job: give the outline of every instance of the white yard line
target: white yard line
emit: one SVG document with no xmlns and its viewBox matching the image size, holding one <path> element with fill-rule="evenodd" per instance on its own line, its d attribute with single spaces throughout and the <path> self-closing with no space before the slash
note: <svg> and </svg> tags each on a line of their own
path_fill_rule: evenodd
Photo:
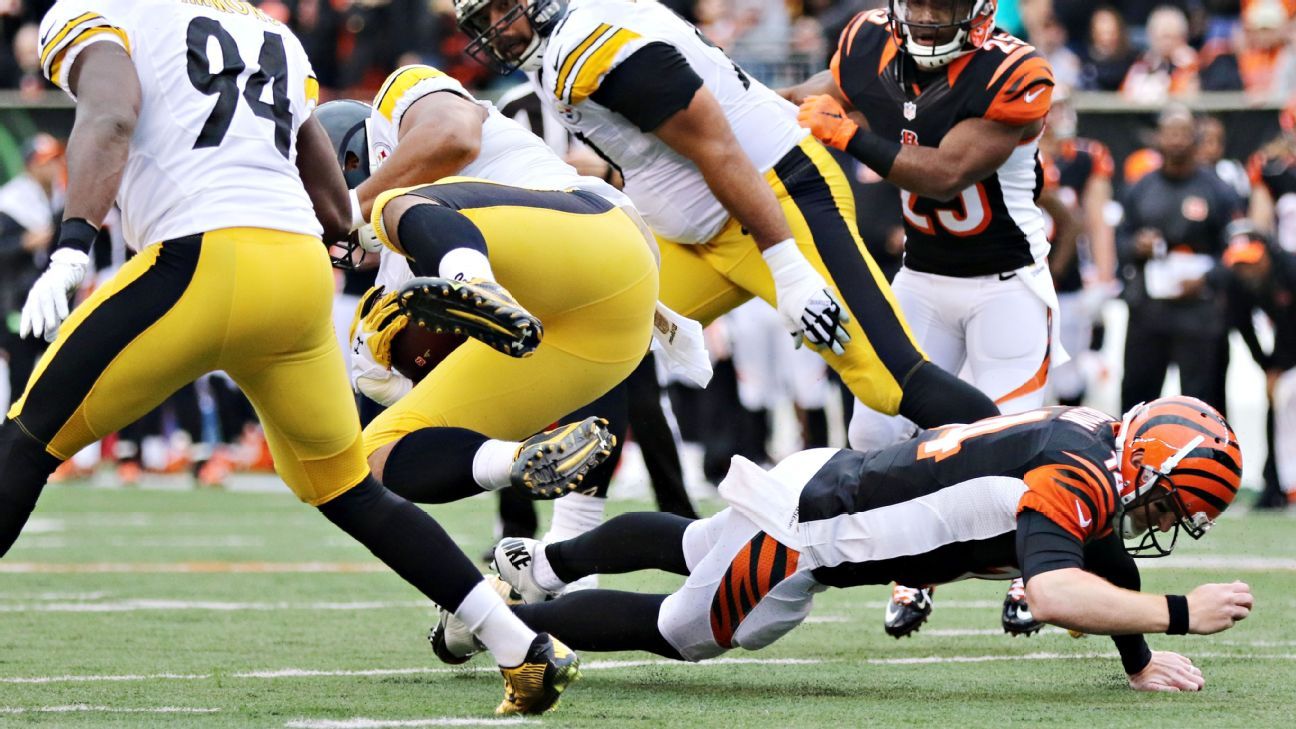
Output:
<svg viewBox="0 0 1296 729">
<path fill-rule="evenodd" d="M 539 724 L 539 721 L 517 717 L 500 719 L 478 718 L 436 718 L 404 720 L 376 719 L 357 717 L 343 720 L 320 720 L 300 719 L 287 722 L 284 726 L 288 729 L 397 729 L 408 727 L 471 726 L 501 726 L 531 724 Z"/>
<path fill-rule="evenodd" d="M 739 665 L 780 666 L 856 663 L 867 665 L 910 665 L 1063 660 L 1114 659 L 1118 656 L 1112 651 L 1075 653 L 1037 652 L 1024 654 L 952 655 L 862 659 L 851 661 L 787 658 L 777 659 L 743 658 L 718 658 L 694 664 L 660 659 L 617 661 L 591 661 L 582 664 L 582 669 L 589 671 L 612 670 L 642 667 L 674 667 L 689 669 Z M 276 679 L 346 677 L 380 677 L 473 672 L 493 673 L 497 670 L 491 665 L 459 668 L 424 667 L 326 670 L 290 668 L 242 672 L 222 673 L 222 678 L 272 680 Z M 214 679 L 214 674 L 155 673 L 151 674 L 35 676 L 31 677 L 0 677 L 0 684 L 34 684 L 155 681 L 164 680 L 196 681 Z M 1188 656 L 1193 659 L 1216 658 L 1246 660 L 1296 661 L 1296 653 L 1250 655 L 1239 653 L 1209 652 L 1193 652 Z"/>
<path fill-rule="evenodd" d="M 307 573 L 375 573 L 390 572 L 389 568 L 378 562 L 309 562 L 299 563 L 206 561 L 168 563 L 120 563 L 112 562 L 90 563 L 12 562 L 0 561 L 0 573 L 21 574 L 200 574 L 223 573 L 276 574 Z"/>
<path fill-rule="evenodd" d="M 0 706 L 0 715 L 14 715 L 36 713 L 102 713 L 125 714 L 210 714 L 220 712 L 221 708 L 167 707 L 153 707 L 131 708 L 75 704 L 73 705 L 33 707 L 12 707 Z"/>
<path fill-rule="evenodd" d="M 1213 569 L 1234 572 L 1296 572 L 1296 558 L 1260 557 L 1241 555 L 1183 555 L 1174 556 L 1161 560 L 1140 560 L 1139 569 Z"/>
</svg>

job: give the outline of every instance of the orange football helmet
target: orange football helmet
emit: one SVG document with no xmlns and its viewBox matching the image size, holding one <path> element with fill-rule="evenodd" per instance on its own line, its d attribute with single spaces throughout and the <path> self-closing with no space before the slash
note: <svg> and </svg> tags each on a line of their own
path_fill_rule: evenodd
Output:
<svg viewBox="0 0 1296 729">
<path fill-rule="evenodd" d="M 1133 556 L 1163 556 L 1171 552 L 1181 529 L 1198 540 L 1235 498 L 1241 481 L 1242 455 L 1235 432 L 1213 407 L 1192 397 L 1165 397 L 1135 407 L 1124 415 L 1118 440 L 1122 488 L 1116 518 L 1117 529 L 1126 540 L 1143 536 L 1139 544 L 1125 546 Z"/>
</svg>

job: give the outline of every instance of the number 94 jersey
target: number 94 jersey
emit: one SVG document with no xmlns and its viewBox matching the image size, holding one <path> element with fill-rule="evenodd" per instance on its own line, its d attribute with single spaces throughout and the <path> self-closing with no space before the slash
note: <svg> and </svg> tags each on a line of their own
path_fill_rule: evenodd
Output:
<svg viewBox="0 0 1296 729">
<path fill-rule="evenodd" d="M 320 236 L 322 232 L 295 165 L 297 128 L 310 116 L 318 98 L 318 85 L 302 45 L 285 26 L 245 2 L 225 0 L 60 0 L 49 10 L 40 27 L 40 58 L 45 76 L 70 94 L 69 75 L 76 57 L 93 43 L 108 42 L 122 47 L 131 55 L 142 90 L 143 101 L 118 198 L 127 242 L 137 249 L 159 241 L 230 227 L 254 227 Z"/>
<path fill-rule="evenodd" d="M 890 17 L 886 9 L 860 13 L 844 30 L 830 66 L 841 92 L 867 119 L 872 132 L 905 144 L 937 147 L 953 127 L 968 118 L 983 118 L 1014 126 L 1022 126 L 1044 119 L 1049 109 L 1054 81 L 1049 63 L 1030 45 L 1004 32 L 996 33 L 982 48 L 957 59 L 936 72 L 919 74 L 916 64 L 899 52 L 889 26 Z M 916 271 L 949 276 L 983 276 L 1015 270 L 1044 259 L 1049 251 L 1044 219 L 1035 202 L 1044 181 L 1035 138 L 1021 143 L 998 170 L 965 190 L 951 201 L 943 202 L 902 191 L 902 211 L 906 230 L 905 266 Z"/>
</svg>

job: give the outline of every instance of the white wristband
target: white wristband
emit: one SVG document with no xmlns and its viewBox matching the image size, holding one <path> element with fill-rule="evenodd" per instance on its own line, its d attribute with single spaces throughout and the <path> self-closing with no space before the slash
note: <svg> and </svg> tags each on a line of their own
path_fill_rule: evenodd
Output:
<svg viewBox="0 0 1296 729">
<path fill-rule="evenodd" d="M 799 250 L 794 239 L 786 239 L 762 251 L 762 255 L 766 262 L 776 283 L 781 281 L 785 276 L 804 273 L 803 268 L 813 270 L 809 263 Z"/>
<path fill-rule="evenodd" d="M 368 222 L 363 215 L 359 198 L 356 189 L 349 190 L 349 196 L 351 208 L 351 231 L 354 231 Z"/>
</svg>

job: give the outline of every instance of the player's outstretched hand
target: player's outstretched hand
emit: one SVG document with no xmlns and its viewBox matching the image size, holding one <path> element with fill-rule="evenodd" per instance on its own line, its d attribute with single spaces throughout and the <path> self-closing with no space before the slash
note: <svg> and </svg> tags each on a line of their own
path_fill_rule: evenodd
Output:
<svg viewBox="0 0 1296 729">
<path fill-rule="evenodd" d="M 1189 633 L 1206 635 L 1220 632 L 1232 627 L 1237 622 L 1246 618 L 1250 613 L 1254 604 L 1254 598 L 1248 585 L 1240 581 L 1229 583 L 1219 583 L 1200 585 L 1187 596 L 1189 619 Z"/>
<path fill-rule="evenodd" d="M 1129 676 L 1129 684 L 1131 688 L 1141 691 L 1177 692 L 1184 691 L 1200 691 L 1204 686 L 1204 678 L 1201 671 L 1186 657 L 1173 652 L 1163 651 L 1153 651 L 1151 660 L 1140 672 Z"/>
</svg>

